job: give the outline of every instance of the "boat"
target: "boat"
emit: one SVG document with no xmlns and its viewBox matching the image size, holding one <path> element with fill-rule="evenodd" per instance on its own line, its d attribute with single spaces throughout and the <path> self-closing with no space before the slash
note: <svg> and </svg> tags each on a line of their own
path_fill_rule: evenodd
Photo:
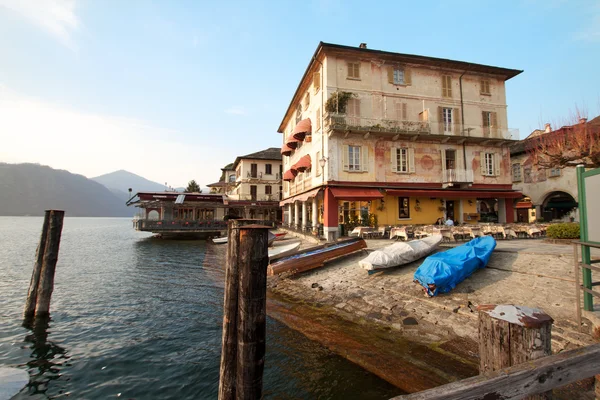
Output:
<svg viewBox="0 0 600 400">
<path fill-rule="evenodd" d="M 268 250 L 269 259 L 272 260 L 286 256 L 296 252 L 299 248 L 301 244 L 301 241 L 277 246 L 270 247 Z"/>
<path fill-rule="evenodd" d="M 287 232 L 282 232 L 280 233 L 275 233 L 275 241 L 279 241 L 284 239 L 287 234 Z"/>
<path fill-rule="evenodd" d="M 225 236 L 223 237 L 214 238 L 213 237 L 212 242 L 216 244 L 223 244 L 228 243 L 228 238 L 229 237 Z M 273 243 L 276 239 L 276 235 L 272 233 L 269 230 L 268 235 L 268 246 L 272 246 Z"/>
<path fill-rule="evenodd" d="M 270 263 L 267 270 L 267 275 L 271 276 L 286 272 L 302 272 L 323 266 L 325 262 L 357 252 L 367 247 L 366 242 L 361 238 L 352 238 L 333 243 L 312 247 L 292 255 L 278 259 Z"/>
<path fill-rule="evenodd" d="M 458 246 L 447 251 L 434 254 L 426 258 L 414 275 L 414 281 L 422 286 L 427 295 L 431 297 L 441 293 L 446 293 L 452 290 L 458 284 L 467 278 L 477 270 L 486 266 L 492 253 L 496 246 L 496 242 L 494 238 L 490 236 L 478 237 L 460 246 Z"/>
<path fill-rule="evenodd" d="M 372 252 L 365 258 L 358 262 L 360 266 L 365 269 L 371 274 L 383 269 L 395 267 L 410 263 L 428 255 L 434 251 L 442 240 L 442 235 L 433 235 L 425 238 L 413 240 L 406 242 L 397 242 L 391 245 Z"/>
</svg>

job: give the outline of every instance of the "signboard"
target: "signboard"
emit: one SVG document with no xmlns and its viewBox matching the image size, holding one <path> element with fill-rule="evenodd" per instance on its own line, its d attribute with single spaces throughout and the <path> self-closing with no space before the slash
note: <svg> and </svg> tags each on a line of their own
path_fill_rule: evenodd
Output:
<svg viewBox="0 0 600 400">
<path fill-rule="evenodd" d="M 580 220 L 580 229 L 581 233 L 580 240 L 586 242 L 590 242 L 600 244 L 600 206 L 596 202 L 600 197 L 600 168 L 586 171 L 582 166 L 577 166 L 577 171 L 579 198 Z"/>
</svg>

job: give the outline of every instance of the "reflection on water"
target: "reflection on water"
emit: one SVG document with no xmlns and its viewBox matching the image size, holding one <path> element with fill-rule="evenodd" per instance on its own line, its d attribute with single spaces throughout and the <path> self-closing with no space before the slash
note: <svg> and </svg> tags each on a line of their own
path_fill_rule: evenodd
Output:
<svg viewBox="0 0 600 400">
<path fill-rule="evenodd" d="M 0 364 L 29 369 L 31 383 L 16 399 L 58 398 L 95 399 L 119 396 L 128 399 L 215 399 L 218 387 L 223 298 L 225 246 L 218 246 L 202 241 L 170 241 L 151 238 L 144 234 L 132 231 L 130 221 L 123 219 L 66 218 L 64 227 L 51 308 L 52 319 L 27 327 L 21 326 L 21 314 L 27 291 L 42 218 L 0 218 Z M 397 389 L 275 321 L 268 318 L 266 361 L 264 376 L 264 397 L 276 399 L 363 399 L 386 399 L 400 393 Z"/>
</svg>

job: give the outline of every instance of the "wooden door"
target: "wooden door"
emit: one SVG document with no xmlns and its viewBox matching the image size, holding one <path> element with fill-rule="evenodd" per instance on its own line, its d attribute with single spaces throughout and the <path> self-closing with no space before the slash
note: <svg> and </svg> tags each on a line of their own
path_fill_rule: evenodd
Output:
<svg viewBox="0 0 600 400">
<path fill-rule="evenodd" d="M 257 199 L 257 186 L 255 185 L 251 185 L 250 188 L 251 199 L 252 201 L 256 201 Z"/>
<path fill-rule="evenodd" d="M 251 165 L 251 176 L 252 178 L 256 178 L 257 176 L 257 164 L 253 163 Z"/>
</svg>

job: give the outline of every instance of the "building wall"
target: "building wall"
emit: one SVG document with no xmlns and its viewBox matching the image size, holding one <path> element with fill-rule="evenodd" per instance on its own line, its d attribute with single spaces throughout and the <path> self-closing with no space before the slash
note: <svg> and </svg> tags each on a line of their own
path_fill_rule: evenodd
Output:
<svg viewBox="0 0 600 400">
<path fill-rule="evenodd" d="M 257 195 L 258 199 L 265 199 L 265 187 L 270 185 L 272 189 L 271 194 L 272 200 L 278 200 L 280 191 L 279 187 L 283 184 L 279 175 L 282 162 L 277 160 L 259 160 L 241 159 L 236 170 L 237 182 L 241 182 L 236 186 L 230 186 L 229 193 L 234 200 L 237 196 L 241 200 L 251 195 L 251 185 L 257 186 Z M 257 174 L 262 178 L 250 178 L 251 166 L 253 163 L 257 164 Z M 272 169 L 271 174 L 266 174 L 266 165 L 271 163 Z"/>
</svg>

